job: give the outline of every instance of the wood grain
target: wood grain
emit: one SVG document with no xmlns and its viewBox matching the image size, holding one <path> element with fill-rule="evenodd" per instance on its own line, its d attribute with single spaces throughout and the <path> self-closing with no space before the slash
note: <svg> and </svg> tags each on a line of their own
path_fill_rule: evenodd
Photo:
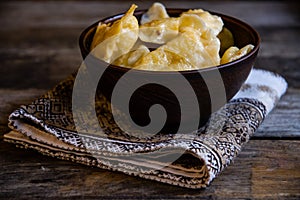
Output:
<svg viewBox="0 0 300 200">
<path fill-rule="evenodd" d="M 138 4 L 140 9 L 148 8 L 153 1 L 136 2 L 132 1 L 82 1 L 78 0 L 66 1 L 29 1 L 0 1 L 0 8 L 0 127 L 0 199 L 36 199 L 47 198 L 86 199 L 93 198 L 102 199 L 115 198 L 135 199 L 139 198 L 166 199 L 300 199 L 300 193 L 300 139 L 300 51 L 299 44 L 300 26 L 299 3 L 291 1 L 160 1 L 169 7 L 192 8 L 203 8 L 237 17 L 255 27 L 261 36 L 261 46 L 255 67 L 269 70 L 281 74 L 288 82 L 289 88 L 276 107 L 267 117 L 253 137 L 233 163 L 216 178 L 208 189 L 201 190 L 191 190 L 172 186 L 125 175 L 120 173 L 112 172 L 59 160 L 41 155 L 32 150 L 16 149 L 14 145 L 3 142 L 2 135 L 10 130 L 7 126 L 7 119 L 10 113 L 21 105 L 29 103 L 34 99 L 43 94 L 78 68 L 82 60 L 79 49 L 78 40 L 80 33 L 87 26 L 103 17 L 123 12 L 134 2 Z"/>
<path fill-rule="evenodd" d="M 129 176 L 120 173 L 107 171 L 75 164 L 65 161 L 61 161 L 54 158 L 43 156 L 31 150 L 16 149 L 13 145 L 1 142 L 1 158 L 0 175 L 2 178 L 0 182 L 1 190 L 0 197 L 12 197 L 33 198 L 48 197 L 55 198 L 59 197 L 78 198 L 121 198 L 173 199 L 188 198 L 199 199 L 197 198 L 210 199 L 217 196 L 217 199 L 242 199 L 247 198 L 264 199 L 269 198 L 273 199 L 300 198 L 300 158 L 299 154 L 300 146 L 300 141 L 279 141 L 275 140 L 259 141 L 255 141 L 251 140 L 244 148 L 240 155 L 235 159 L 234 163 L 227 168 L 221 175 L 214 180 L 209 188 L 200 190 L 186 189 Z"/>
</svg>

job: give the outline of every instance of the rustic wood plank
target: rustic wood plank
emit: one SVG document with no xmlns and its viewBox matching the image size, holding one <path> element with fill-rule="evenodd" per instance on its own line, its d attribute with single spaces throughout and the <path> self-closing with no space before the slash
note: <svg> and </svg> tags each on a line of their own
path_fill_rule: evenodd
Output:
<svg viewBox="0 0 300 200">
<path fill-rule="evenodd" d="M 0 139 L 2 142 L 2 135 L 10 131 L 8 127 L 8 118 L 11 112 L 23 105 L 29 104 L 31 102 L 35 99 L 42 95 L 46 92 L 46 90 L 38 89 L 28 89 L 24 91 L 25 90 L 16 90 L 0 89 Z M 0 149 L 4 148 L 1 145 Z"/>
<path fill-rule="evenodd" d="M 271 71 L 279 74 L 285 78 L 290 88 L 300 88 L 300 81 L 299 76 L 300 78 L 300 72 L 299 68 L 300 64 L 300 57 L 293 59 L 281 59 L 275 56 L 276 57 L 270 57 L 266 58 L 262 57 L 259 56 L 256 61 L 255 66 L 255 67 Z"/>
<path fill-rule="evenodd" d="M 0 75 L 0 198 L 6 199 L 11 198 L 38 199 L 47 197 L 54 198 L 129 198 L 140 198 L 179 199 L 184 198 L 199 199 L 300 199 L 300 171 L 299 142 L 300 127 L 299 123 L 300 113 L 300 72 L 298 68 L 300 64 L 300 52 L 299 45 L 300 23 L 299 16 L 300 4 L 290 1 L 161 1 L 169 7 L 196 8 L 200 7 L 237 17 L 247 22 L 256 28 L 261 35 L 262 43 L 255 67 L 274 71 L 284 76 L 288 82 L 290 87 L 277 106 L 267 117 L 254 136 L 231 165 L 205 190 L 189 190 L 121 174 L 50 158 L 31 150 L 17 149 L 14 145 L 3 142 L 2 134 L 9 131 L 7 120 L 9 114 L 22 104 L 26 104 L 44 93 L 75 70 L 80 65 L 81 59 L 78 43 L 79 34 L 86 26 L 104 17 L 125 11 L 133 1 L 0 1 L 0 58 L 1 62 Z M 147 8 L 151 5 L 152 1 L 136 2 L 140 9 Z"/>
<path fill-rule="evenodd" d="M 279 138 L 300 137 L 300 126 L 299 122 L 300 116 L 300 89 L 289 89 L 285 95 L 281 99 L 278 103 L 274 110 L 268 115 L 257 131 L 254 135 L 254 138 L 260 139 L 268 137 Z"/>
<path fill-rule="evenodd" d="M 23 26 L 37 27 L 46 26 L 56 26 L 67 27 L 77 25 L 77 27 L 83 27 L 92 22 L 100 18 L 126 11 L 133 1 L 105 1 L 91 1 L 87 3 L 84 1 L 61 1 L 57 2 L 53 1 L 35 1 L 33 4 L 32 1 L 7 1 L 1 4 L 1 17 L 4 17 L 2 29 L 5 29 L 8 25 L 17 29 Z M 163 3 L 168 7 L 179 8 L 202 8 L 214 11 L 225 13 L 229 15 L 235 16 L 256 26 L 277 26 L 277 25 L 285 27 L 292 26 L 299 26 L 298 17 L 299 6 L 298 2 L 290 1 L 287 3 L 280 1 L 218 1 L 214 2 L 204 1 L 163 1 L 159 1 Z M 154 1 L 143 1 L 141 2 L 133 2 L 139 5 L 139 9 L 147 9 Z M 14 23 L 11 23 L 11 19 L 14 19 Z"/>
<path fill-rule="evenodd" d="M 0 74 L 6 75 L 0 78 L 0 88 L 7 89 L 24 89 L 31 88 L 46 89 L 50 89 L 76 70 L 80 65 L 82 61 L 81 56 L 78 51 L 70 50 L 60 50 L 54 51 L 47 49 L 41 49 L 37 48 L 36 50 L 14 53 L 4 54 L 0 57 L 5 57 L 2 63 L 2 67 L 0 69 Z M 44 53 L 40 54 L 37 52 L 44 51 Z"/>
<path fill-rule="evenodd" d="M 219 199 L 264 199 L 268 198 L 275 199 L 292 199 L 300 198 L 300 169 L 299 171 L 300 159 L 299 153 L 300 147 L 300 141 L 255 140 L 251 140 L 244 148 L 242 152 L 228 168 L 218 177 L 213 182 L 209 188 L 201 190 L 186 189 L 156 182 L 133 177 L 122 174 L 84 166 L 66 161 L 61 161 L 54 158 L 43 156 L 31 150 L 24 150 L 16 148 L 12 145 L 1 142 L 0 158 L 2 162 L 0 173 L 1 178 L 0 183 L 0 197 L 5 198 L 12 197 L 33 198 L 49 197 L 54 198 L 62 197 L 73 198 L 93 197 L 102 198 L 156 198 L 171 199 L 188 198 L 199 199 L 197 198 L 210 199 L 215 196 Z"/>
</svg>

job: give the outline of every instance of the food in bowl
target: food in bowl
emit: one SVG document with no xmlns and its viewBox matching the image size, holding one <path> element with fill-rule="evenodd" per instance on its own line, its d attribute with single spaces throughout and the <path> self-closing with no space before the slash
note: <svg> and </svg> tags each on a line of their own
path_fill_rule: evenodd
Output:
<svg viewBox="0 0 300 200">
<path fill-rule="evenodd" d="M 234 61 L 247 54 L 254 48 L 254 45 L 248 44 L 241 48 L 234 46 L 234 39 L 230 30 L 224 26 L 223 20 L 220 16 L 212 14 L 202 9 L 190 9 L 181 13 L 176 17 L 170 17 L 165 7 L 160 3 L 154 3 L 142 16 L 140 21 L 134 16 L 134 12 L 137 7 L 134 3 L 121 19 L 109 24 L 100 22 L 98 25 L 92 41 L 91 49 L 96 57 L 110 64 L 141 70 L 166 71 L 178 71 L 191 70 L 212 67 Z M 156 44 L 156 48 L 149 49 L 146 44 Z"/>
<path fill-rule="evenodd" d="M 167 116 L 164 127 L 159 131 L 162 133 L 177 133 L 179 129 L 180 124 L 187 123 L 196 119 L 200 127 L 204 125 L 210 117 L 211 113 L 216 111 L 228 101 L 237 93 L 248 76 L 255 62 L 259 49 L 260 43 L 260 39 L 259 35 L 255 29 L 246 23 L 236 18 L 220 13 L 210 12 L 210 14 L 221 17 L 224 24 L 222 30 L 217 36 L 220 41 L 220 47 L 219 54 L 221 58 L 229 47 L 236 46 L 239 50 L 251 43 L 255 47 L 249 52 L 237 59 L 217 66 L 178 71 L 173 69 L 164 71 L 156 70 L 143 70 L 127 66 L 132 66 L 150 52 L 154 51 L 165 44 L 142 42 L 136 30 L 136 25 L 132 26 L 130 22 L 138 23 L 139 30 L 143 20 L 147 21 L 156 16 L 155 12 L 149 13 L 150 9 L 145 10 L 131 10 L 131 14 L 122 13 L 107 17 L 96 22 L 85 28 L 81 34 L 79 40 L 81 54 L 90 71 L 91 77 L 100 77 L 100 76 L 93 71 L 105 71 L 101 76 L 98 86 L 98 92 L 105 96 L 108 101 L 112 102 L 112 94 L 117 85 L 121 85 L 125 88 L 119 91 L 121 101 L 128 95 L 129 91 L 126 87 L 136 86 L 139 88 L 132 93 L 129 104 L 129 108 L 113 104 L 120 109 L 129 109 L 131 119 L 137 124 L 143 126 L 151 122 L 151 118 L 149 115 L 149 109 L 156 104 L 160 105 L 165 109 Z M 100 26 L 103 25 L 105 30 L 110 30 L 105 37 L 112 36 L 111 43 L 112 47 L 125 41 L 126 45 L 122 47 L 130 49 L 127 53 L 120 53 L 121 50 L 112 51 L 113 47 L 107 53 L 114 55 L 110 62 L 104 63 L 95 58 L 99 52 L 97 48 L 101 47 L 104 51 L 106 42 L 99 45 L 92 44 Z M 171 18 L 179 17 L 191 9 L 173 8 L 164 8 L 166 13 L 163 11 L 156 15 L 159 17 L 168 15 Z M 160 80 L 173 85 L 176 91 L 180 91 L 180 97 L 176 96 L 166 85 L 151 84 L 137 85 L 141 82 L 146 83 L 152 83 L 155 80 Z M 193 103 L 194 98 L 188 98 L 191 94 L 186 85 L 180 83 L 178 75 L 182 76 L 189 84 L 192 88 L 198 102 L 196 106 Z M 119 27 L 126 27 L 126 34 L 130 35 L 130 46 L 127 42 L 126 38 L 117 36 L 124 30 Z M 168 61 L 176 63 L 185 63 L 186 61 L 176 54 L 170 54 L 176 59 Z M 187 105 L 190 105 L 184 113 L 179 101 L 181 99 L 186 100 Z M 196 110 L 200 110 L 200 119 L 192 113 Z M 229 51 L 230 54 L 241 54 L 234 49 Z M 105 55 L 107 52 L 100 52 L 100 55 Z M 158 64 L 156 69 L 163 68 Z M 216 74 L 220 76 L 216 79 L 214 78 Z M 119 37 L 123 40 L 114 40 Z M 127 20 L 123 21 L 125 15 Z M 137 37 L 136 41 L 131 39 Z M 185 131 L 187 133 L 193 129 Z M 117 25 L 112 28 L 114 23 Z M 128 74 L 132 76 L 125 76 Z"/>
</svg>

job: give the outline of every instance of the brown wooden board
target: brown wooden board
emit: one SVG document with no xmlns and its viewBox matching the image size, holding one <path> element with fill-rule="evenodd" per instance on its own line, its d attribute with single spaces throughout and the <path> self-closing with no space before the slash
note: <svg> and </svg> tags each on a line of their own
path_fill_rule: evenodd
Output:
<svg viewBox="0 0 300 200">
<path fill-rule="evenodd" d="M 125 198 L 136 199 L 140 198 L 181 199 L 300 199 L 300 141 L 300 50 L 299 46 L 300 24 L 299 3 L 292 1 L 161 1 L 169 7 L 178 8 L 202 8 L 238 17 L 256 28 L 262 39 L 261 47 L 255 67 L 265 69 L 279 73 L 288 81 L 289 88 L 276 107 L 267 117 L 250 141 L 231 165 L 218 177 L 214 180 L 209 188 L 202 190 L 193 190 L 181 188 L 133 177 L 118 173 L 85 166 L 44 156 L 32 150 L 20 149 L 11 144 L 3 142 L 2 135 L 10 130 L 7 126 L 7 119 L 10 113 L 21 105 L 29 103 L 36 98 L 46 92 L 78 68 L 82 60 L 79 49 L 78 40 L 80 34 L 86 26 L 104 17 L 126 11 L 133 1 L 114 1 L 0 1 L 0 135 L 0 198 L 24 199 L 59 198 L 63 197 L 71 199 L 78 198 L 86 199 L 91 198 Z M 136 2 L 140 9 L 148 8 L 153 1 Z"/>
</svg>

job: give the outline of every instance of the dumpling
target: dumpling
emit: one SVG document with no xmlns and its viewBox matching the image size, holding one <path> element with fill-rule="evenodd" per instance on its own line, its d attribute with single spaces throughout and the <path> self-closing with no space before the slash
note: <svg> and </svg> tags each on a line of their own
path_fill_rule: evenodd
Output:
<svg viewBox="0 0 300 200">
<path fill-rule="evenodd" d="M 154 20 L 150 22 L 144 24 L 140 26 L 139 35 L 139 37 L 142 41 L 147 42 L 159 44 L 163 44 L 171 40 L 177 36 L 178 34 L 178 22 L 179 22 L 178 18 L 164 18 L 162 19 Z"/>
<path fill-rule="evenodd" d="M 225 27 L 224 26 L 222 30 L 217 36 L 219 39 L 221 44 L 220 49 L 220 53 L 219 51 L 220 56 L 224 54 L 224 53 L 229 47 L 234 46 L 234 39 L 233 35 L 231 31 Z"/>
<path fill-rule="evenodd" d="M 169 16 L 166 10 L 164 5 L 160 3 L 156 2 L 148 9 L 148 11 L 144 14 L 142 15 L 140 23 L 143 24 L 150 22 L 154 20 L 162 19 L 165 18 L 169 18 Z"/>
<path fill-rule="evenodd" d="M 140 58 L 144 56 L 148 53 L 150 52 L 148 48 L 144 45 L 140 45 L 137 49 L 131 51 L 126 54 L 123 55 L 114 61 L 113 64 L 119 66 L 128 67 L 132 67 Z"/>
<path fill-rule="evenodd" d="M 236 60 L 249 53 L 254 47 L 252 44 L 249 44 L 240 49 L 238 47 L 234 46 L 231 47 L 226 50 L 223 55 L 221 59 L 221 64 L 224 64 Z"/>
<path fill-rule="evenodd" d="M 192 9 L 182 13 L 183 14 L 195 14 L 199 16 L 206 24 L 206 26 L 212 29 L 214 35 L 218 35 L 221 31 L 224 25 L 221 17 L 214 15 L 211 14 L 207 11 L 202 10 L 204 9 Z"/>
<path fill-rule="evenodd" d="M 197 32 L 192 28 L 185 28 L 183 32 L 179 34 L 176 38 L 161 46 L 157 49 L 147 54 L 140 59 L 134 66 L 134 68 L 139 69 L 153 70 L 162 71 L 173 71 L 171 70 L 179 71 L 197 69 L 209 67 L 218 65 L 220 62 L 220 58 L 218 53 L 220 46 L 220 40 L 213 35 L 210 29 L 203 33 Z M 214 38 L 212 40 L 212 35 Z"/>
<path fill-rule="evenodd" d="M 144 68 L 148 69 L 164 71 L 173 70 L 179 71 L 204 68 L 218 65 L 220 62 L 219 49 L 220 51 L 220 41 L 210 28 L 206 24 L 201 17 L 195 14 L 185 14 L 178 18 L 178 24 L 177 28 L 179 32 L 176 37 L 169 41 L 165 44 L 161 46 L 157 49 L 144 56 L 146 58 L 141 58 L 139 62 L 136 63 L 134 67 L 140 69 Z M 169 60 L 174 59 L 175 61 Z"/>
<path fill-rule="evenodd" d="M 135 69 L 145 70 L 154 71 L 179 71 L 188 69 L 192 69 L 192 65 L 183 57 L 173 52 L 168 51 L 164 49 L 159 48 L 147 54 L 137 61 L 133 67 Z"/>
<path fill-rule="evenodd" d="M 160 47 L 160 48 L 174 53 L 180 55 L 185 58 L 188 62 L 192 64 L 193 68 L 196 69 L 204 68 L 219 65 L 220 61 L 219 53 L 220 43 L 219 39 L 214 36 L 211 30 L 207 28 L 207 31 L 203 32 L 197 32 L 192 28 L 184 28 L 184 32 L 180 33 L 177 37 L 166 44 Z"/>
<path fill-rule="evenodd" d="M 133 14 L 137 7 L 134 3 L 122 18 L 114 22 L 112 25 L 108 24 L 99 24 L 96 31 L 91 47 L 93 55 L 102 60 L 108 63 L 112 63 L 114 60 L 130 51 L 136 42 L 138 38 L 139 28 L 138 20 L 136 18 Z"/>
</svg>

